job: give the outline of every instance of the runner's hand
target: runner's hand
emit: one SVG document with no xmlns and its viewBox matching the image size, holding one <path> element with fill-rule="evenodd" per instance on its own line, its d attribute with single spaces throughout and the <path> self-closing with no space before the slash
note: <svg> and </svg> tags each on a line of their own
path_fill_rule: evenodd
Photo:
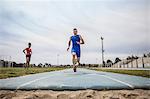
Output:
<svg viewBox="0 0 150 99">
<path fill-rule="evenodd" d="M 23 53 L 26 55 L 27 55 L 25 52 Z"/>
<path fill-rule="evenodd" d="M 69 47 L 68 46 L 67 51 L 69 51 Z"/>
</svg>

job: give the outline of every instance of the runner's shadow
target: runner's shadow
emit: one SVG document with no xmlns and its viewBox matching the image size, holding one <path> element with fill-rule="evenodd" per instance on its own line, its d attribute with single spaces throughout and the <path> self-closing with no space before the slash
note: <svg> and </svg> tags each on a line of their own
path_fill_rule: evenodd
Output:
<svg viewBox="0 0 150 99">
<path fill-rule="evenodd" d="M 64 71 L 64 73 L 63 71 L 64 75 L 69 76 L 74 76 L 72 75 L 76 76 L 74 75 L 78 76 L 89 75 L 106 75 L 104 73 L 100 73 L 92 72 L 80 71 L 75 72 L 71 71 Z"/>
</svg>

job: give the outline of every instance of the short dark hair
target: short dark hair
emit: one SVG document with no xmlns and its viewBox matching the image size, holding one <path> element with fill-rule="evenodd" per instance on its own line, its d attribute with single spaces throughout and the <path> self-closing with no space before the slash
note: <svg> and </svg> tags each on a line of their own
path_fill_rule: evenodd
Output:
<svg viewBox="0 0 150 99">
<path fill-rule="evenodd" d="M 73 30 L 77 30 L 75 27 Z"/>
<path fill-rule="evenodd" d="M 29 45 L 31 45 L 30 41 L 28 44 Z"/>
</svg>

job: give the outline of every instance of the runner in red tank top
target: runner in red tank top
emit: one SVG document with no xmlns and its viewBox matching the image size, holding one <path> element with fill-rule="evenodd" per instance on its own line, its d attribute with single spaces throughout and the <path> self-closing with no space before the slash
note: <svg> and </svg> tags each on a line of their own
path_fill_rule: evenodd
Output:
<svg viewBox="0 0 150 99">
<path fill-rule="evenodd" d="M 28 48 L 25 48 L 23 51 L 26 56 L 26 67 L 29 67 L 30 63 L 30 61 L 32 53 L 31 47 L 31 43 L 28 43 Z"/>
</svg>

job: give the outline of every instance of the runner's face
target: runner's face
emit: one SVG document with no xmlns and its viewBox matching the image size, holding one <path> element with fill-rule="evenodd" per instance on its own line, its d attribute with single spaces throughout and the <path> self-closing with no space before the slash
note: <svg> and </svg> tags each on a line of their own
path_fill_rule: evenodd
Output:
<svg viewBox="0 0 150 99">
<path fill-rule="evenodd" d="M 28 44 L 29 48 L 31 47 L 30 43 L 29 46 Z"/>
<path fill-rule="evenodd" d="M 73 30 L 74 35 L 77 35 L 77 30 Z"/>
</svg>

